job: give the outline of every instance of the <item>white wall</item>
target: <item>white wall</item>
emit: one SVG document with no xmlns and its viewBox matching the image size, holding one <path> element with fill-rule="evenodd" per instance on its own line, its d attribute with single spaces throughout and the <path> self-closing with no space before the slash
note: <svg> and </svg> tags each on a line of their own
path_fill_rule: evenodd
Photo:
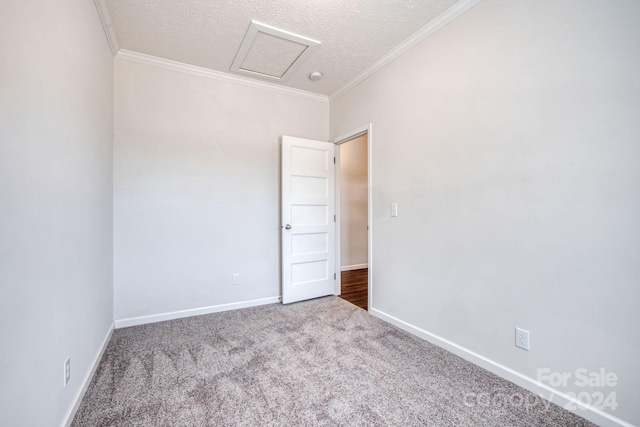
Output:
<svg viewBox="0 0 640 427">
<path fill-rule="evenodd" d="M 339 146 L 340 152 L 340 215 L 341 219 L 340 228 L 340 255 L 342 268 L 367 264 L 368 258 L 368 234 L 367 230 L 368 210 L 368 175 L 367 134 L 344 143 Z"/>
<path fill-rule="evenodd" d="M 112 104 L 113 60 L 93 1 L 76 0 L 46 1 L 3 1 L 0 22 L 0 367 L 0 426 L 57 426 L 64 420 L 112 325 Z M 63 363 L 69 355 L 71 359 L 71 382 L 63 388 Z"/>
<path fill-rule="evenodd" d="M 328 141 L 328 103 L 220 81 L 127 61 L 115 59 L 114 183 L 114 271 L 115 319 L 120 320 L 280 296 L 280 136 L 284 134 Z M 230 280 L 233 273 L 241 273 L 241 285 L 233 286 Z"/>
<path fill-rule="evenodd" d="M 534 379 L 538 368 L 572 372 L 579 367 L 595 370 L 603 367 L 619 376 L 616 394 L 619 406 L 611 415 L 640 425 L 640 334 L 635 326 L 640 324 L 640 92 L 640 3 L 632 0 L 607 2 L 573 0 L 528 2 L 485 0 L 331 104 L 331 135 L 335 137 L 372 121 L 374 127 L 373 154 L 373 308 L 445 339 Z M 514 325 L 531 330 L 531 352 L 514 348 Z M 389 202 L 399 202 L 400 217 L 389 218 Z M 588 391 L 571 383 L 563 390 Z"/>
</svg>

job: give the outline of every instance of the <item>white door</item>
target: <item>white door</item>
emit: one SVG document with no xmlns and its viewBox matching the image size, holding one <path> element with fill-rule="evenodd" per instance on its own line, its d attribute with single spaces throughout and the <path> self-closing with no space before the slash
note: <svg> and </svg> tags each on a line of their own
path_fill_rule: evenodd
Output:
<svg viewBox="0 0 640 427">
<path fill-rule="evenodd" d="M 335 145 L 331 143 L 286 136 L 282 138 L 282 230 L 283 296 L 282 300 L 283 304 L 334 294 L 336 277 L 335 260 L 335 212 L 334 163 Z"/>
</svg>

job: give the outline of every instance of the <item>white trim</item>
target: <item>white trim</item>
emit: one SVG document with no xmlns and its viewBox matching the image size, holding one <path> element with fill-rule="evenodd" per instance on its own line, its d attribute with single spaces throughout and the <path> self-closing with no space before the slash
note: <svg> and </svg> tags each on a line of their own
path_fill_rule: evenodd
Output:
<svg viewBox="0 0 640 427">
<path fill-rule="evenodd" d="M 252 87 L 259 88 L 322 102 L 328 102 L 336 99 L 379 70 L 390 63 L 481 1 L 482 0 L 460 0 L 425 26 L 384 55 L 332 94 L 328 96 L 306 91 L 235 76 L 230 74 L 192 65 L 131 51 L 120 49 L 116 33 L 105 0 L 94 0 L 109 46 L 114 57 L 196 75 Z"/>
<path fill-rule="evenodd" d="M 290 95 L 314 101 L 329 103 L 328 96 L 287 87 L 273 83 L 260 81 L 244 77 L 179 62 L 131 51 L 120 49 L 114 58 L 118 59 L 125 60 L 189 74 L 221 81 L 274 92 L 286 95 Z"/>
<path fill-rule="evenodd" d="M 368 263 L 364 263 L 362 264 L 358 264 L 343 266 L 341 267 L 341 271 L 350 271 L 368 268 Z"/>
<path fill-rule="evenodd" d="M 335 173 L 334 185 L 335 187 L 334 195 L 335 199 L 335 211 L 336 219 L 334 223 L 336 239 L 335 242 L 335 267 L 341 266 L 341 190 L 341 159 L 340 155 L 341 151 L 339 145 L 334 143 Z M 334 294 L 337 296 L 341 295 L 341 289 L 342 285 L 341 274 L 336 273 L 336 278 Z"/>
<path fill-rule="evenodd" d="M 95 373 L 106 349 L 114 330 L 114 324 L 112 323 L 100 347 L 93 360 L 89 369 L 82 380 L 81 387 L 78 391 L 66 413 L 61 424 L 61 427 L 69 427 L 71 424 Z"/>
<path fill-rule="evenodd" d="M 279 296 L 265 298 L 217 305 L 190 309 L 150 315 L 115 320 L 115 327 L 116 329 L 176 319 L 238 309 L 276 303 L 280 302 Z"/>
<path fill-rule="evenodd" d="M 252 20 L 238 51 L 230 69 L 233 72 L 246 74 L 250 76 L 258 77 L 276 81 L 286 81 L 312 53 L 320 46 L 320 42 L 303 36 Z M 306 46 L 302 53 L 291 63 L 281 76 L 275 76 L 243 68 L 241 68 L 259 32 L 264 33 L 283 40 L 290 41 L 297 44 Z"/>
<path fill-rule="evenodd" d="M 481 1 L 482 0 L 460 0 L 451 7 L 401 43 L 388 52 L 356 76 L 335 92 L 329 96 L 330 102 L 338 98 L 370 76 L 393 61 L 459 16 Z"/>
<path fill-rule="evenodd" d="M 373 172 L 373 124 L 369 122 L 367 132 L 367 138 L 368 144 L 367 148 L 368 152 L 368 307 L 373 307 L 373 290 L 374 286 L 373 273 L 373 226 Z"/>
<path fill-rule="evenodd" d="M 369 270 L 367 272 L 367 284 L 368 296 L 367 307 L 373 307 L 373 123 L 369 123 L 367 131 L 367 169 L 369 176 L 369 181 L 366 185 L 370 192 L 367 195 L 368 202 L 367 209 L 369 217 L 367 218 L 369 234 L 367 236 L 369 239 L 369 253 L 367 253 L 367 262 Z"/>
<path fill-rule="evenodd" d="M 431 333 L 370 306 L 369 310 L 370 314 L 444 349 L 519 386 L 524 388 L 541 397 L 562 407 L 569 403 L 579 409 L 566 409 L 575 414 L 601 426 L 612 426 L 633 427 L 632 425 L 616 417 L 597 408 L 586 405 L 578 400 L 569 396 L 563 392 L 537 381 L 510 368 L 454 343 L 435 334 Z"/>
<path fill-rule="evenodd" d="M 106 0 L 94 0 L 106 37 L 111 50 L 113 56 L 115 56 L 120 49 L 116 33 L 106 4 Z"/>
<path fill-rule="evenodd" d="M 333 142 L 338 145 L 339 145 L 348 141 L 356 138 L 362 135 L 367 134 L 370 130 L 370 124 L 368 125 L 362 126 L 353 130 L 334 139 Z"/>
</svg>

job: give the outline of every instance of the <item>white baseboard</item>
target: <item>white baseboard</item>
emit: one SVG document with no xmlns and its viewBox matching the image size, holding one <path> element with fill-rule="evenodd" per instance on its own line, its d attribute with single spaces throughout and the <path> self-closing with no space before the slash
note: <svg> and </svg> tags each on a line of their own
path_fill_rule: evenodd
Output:
<svg viewBox="0 0 640 427">
<path fill-rule="evenodd" d="M 115 329 L 127 327 L 159 322 L 169 320 L 226 311 L 281 302 L 279 296 L 265 298 L 252 300 L 218 305 L 204 307 L 157 314 L 115 320 Z"/>
<path fill-rule="evenodd" d="M 423 339 L 497 375 L 553 403 L 562 407 L 570 403 L 570 411 L 600 426 L 633 427 L 633 425 L 595 407 L 586 405 L 562 392 L 481 355 L 445 339 L 399 319 L 370 306 L 368 313 Z"/>
<path fill-rule="evenodd" d="M 114 330 L 114 324 L 112 323 L 96 355 L 95 356 L 89 369 L 82 380 L 81 386 L 72 402 L 72 404 L 67 411 L 60 427 L 69 427 L 71 424 L 95 373 L 106 349 Z"/>
<path fill-rule="evenodd" d="M 368 268 L 368 264 L 366 263 L 362 264 L 358 264 L 343 266 L 341 267 L 341 271 L 349 271 L 353 270 L 364 269 Z"/>
</svg>

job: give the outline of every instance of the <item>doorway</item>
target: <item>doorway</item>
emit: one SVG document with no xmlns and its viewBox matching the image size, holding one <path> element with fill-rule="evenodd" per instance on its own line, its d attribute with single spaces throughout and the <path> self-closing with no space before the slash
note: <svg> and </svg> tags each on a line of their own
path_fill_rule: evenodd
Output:
<svg viewBox="0 0 640 427">
<path fill-rule="evenodd" d="M 337 207 L 339 212 L 337 249 L 340 272 L 339 293 L 340 297 L 366 310 L 370 307 L 371 292 L 370 245 L 370 137 L 369 126 L 363 131 L 356 131 L 336 141 L 337 147 Z"/>
</svg>

